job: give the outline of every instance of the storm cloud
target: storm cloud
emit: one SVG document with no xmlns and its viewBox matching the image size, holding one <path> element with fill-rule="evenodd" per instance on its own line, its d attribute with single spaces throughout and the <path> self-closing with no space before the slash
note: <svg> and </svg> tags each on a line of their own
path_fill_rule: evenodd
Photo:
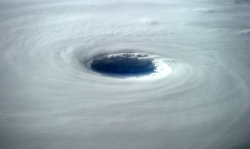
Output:
<svg viewBox="0 0 250 149">
<path fill-rule="evenodd" d="M 181 0 L 128 0 L 124 1 L 116 0 L 78 0 L 74 1 L 66 0 L 55 1 L 49 0 L 1 0 L 0 7 L 0 149 L 7 149 L 143 149 L 249 149 L 250 143 L 250 121 L 249 117 L 250 85 L 250 9 L 249 0 L 206 0 L 202 1 L 196 0 L 185 1 Z M 124 49 L 158 56 L 159 73 L 146 76 L 135 76 L 123 78 L 103 75 L 91 70 L 82 63 L 100 54 L 107 53 L 115 53 Z M 145 67 L 152 68 L 152 62 L 147 60 Z"/>
</svg>

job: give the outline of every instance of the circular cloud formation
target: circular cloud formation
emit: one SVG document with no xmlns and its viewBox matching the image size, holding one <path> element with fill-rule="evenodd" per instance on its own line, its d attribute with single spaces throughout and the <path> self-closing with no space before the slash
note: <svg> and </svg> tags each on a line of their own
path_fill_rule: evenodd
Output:
<svg viewBox="0 0 250 149">
<path fill-rule="evenodd" d="M 122 2 L 124 1 L 109 0 L 75 1 L 63 0 L 56 2 L 48 0 L 33 0 L 26 2 L 18 0 L 2 0 L 0 4 L 0 99 L 0 148 L 9 149 L 31 149 L 35 148 L 58 149 L 66 149 L 70 148 L 79 149 L 167 149 L 236 149 L 249 147 L 249 93 L 250 85 L 249 38 L 248 34 L 239 34 L 243 31 L 249 30 L 250 19 L 248 19 L 249 5 L 230 3 L 226 0 L 221 2 L 205 1 L 198 4 L 196 0 L 186 1 L 139 0 Z"/>
</svg>

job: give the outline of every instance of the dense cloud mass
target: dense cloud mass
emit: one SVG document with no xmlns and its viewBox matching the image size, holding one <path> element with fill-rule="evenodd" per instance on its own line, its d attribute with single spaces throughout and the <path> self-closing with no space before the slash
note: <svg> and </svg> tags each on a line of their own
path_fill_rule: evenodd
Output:
<svg viewBox="0 0 250 149">
<path fill-rule="evenodd" d="M 57 1 L 47 0 L 0 0 L 0 143 L 0 149 L 148 149 L 250 149 L 250 55 L 250 0 L 189 0 L 125 0 L 61 0 Z M 122 78 L 106 76 L 93 71 L 81 63 L 100 53 L 116 52 L 123 49 L 138 50 L 168 59 L 167 63 L 172 70 L 163 71 L 155 76 Z"/>
</svg>

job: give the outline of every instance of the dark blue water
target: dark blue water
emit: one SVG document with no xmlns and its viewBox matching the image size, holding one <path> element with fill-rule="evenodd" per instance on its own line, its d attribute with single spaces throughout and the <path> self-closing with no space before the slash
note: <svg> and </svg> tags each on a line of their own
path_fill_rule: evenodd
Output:
<svg viewBox="0 0 250 149">
<path fill-rule="evenodd" d="M 123 54 L 125 55 L 121 55 L 109 57 L 102 56 L 104 57 L 98 57 L 93 59 L 91 65 L 91 69 L 99 73 L 101 73 L 107 75 L 126 76 L 133 76 L 144 75 L 149 74 L 154 72 L 156 68 L 151 59 L 144 59 L 146 58 L 141 59 L 140 57 L 132 56 L 129 54 Z"/>
</svg>

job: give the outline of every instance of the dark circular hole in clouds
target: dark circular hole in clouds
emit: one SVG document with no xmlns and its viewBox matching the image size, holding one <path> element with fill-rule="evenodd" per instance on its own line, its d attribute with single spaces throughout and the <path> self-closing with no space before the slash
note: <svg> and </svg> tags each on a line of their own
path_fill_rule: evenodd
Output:
<svg viewBox="0 0 250 149">
<path fill-rule="evenodd" d="M 133 53 L 114 53 L 116 54 L 111 54 L 96 56 L 92 59 L 90 66 L 90 67 L 93 71 L 107 75 L 124 76 L 134 76 L 145 75 L 150 74 L 154 72 L 156 68 L 152 60 L 153 59 L 148 58 L 147 55 L 143 54 Z"/>
</svg>

